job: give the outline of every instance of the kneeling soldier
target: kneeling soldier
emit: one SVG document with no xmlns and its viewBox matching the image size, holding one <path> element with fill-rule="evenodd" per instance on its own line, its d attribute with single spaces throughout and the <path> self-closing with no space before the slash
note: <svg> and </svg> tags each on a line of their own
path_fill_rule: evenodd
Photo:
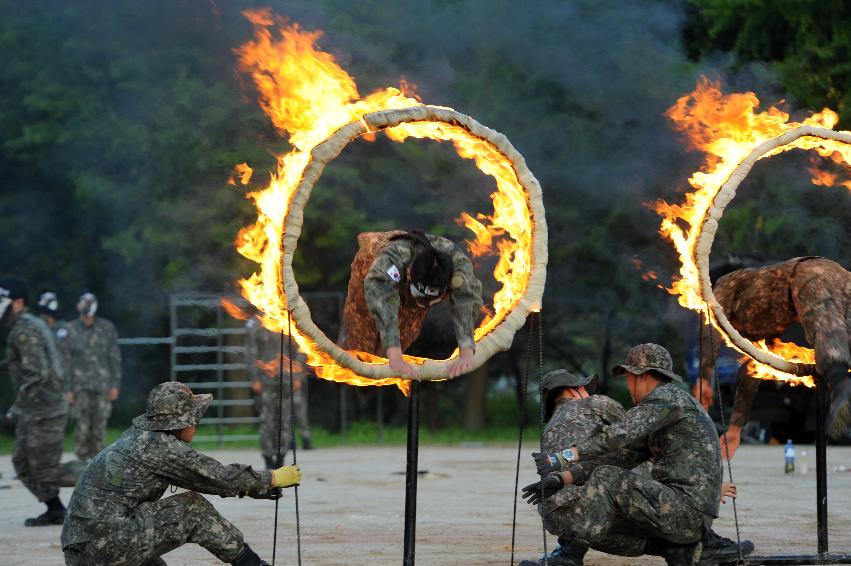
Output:
<svg viewBox="0 0 851 566">
<path fill-rule="evenodd" d="M 286 466 L 270 471 L 255 471 L 250 466 L 239 464 L 223 465 L 216 460 L 195 451 L 189 445 L 201 416 L 212 401 L 211 394 L 194 395 L 184 383 L 166 382 L 155 387 L 149 395 L 146 413 L 135 418 L 132 426 L 117 441 L 100 452 L 92 461 L 80 478 L 70 501 L 61 541 L 67 565 L 115 564 L 147 566 L 166 564 L 160 556 L 187 543 L 199 544 L 224 562 L 242 566 L 267 566 L 244 542 L 242 532 L 218 513 L 212 505 L 197 492 L 227 496 L 247 495 L 262 498 L 275 497 L 276 488 L 298 485 L 302 476 L 298 466 Z M 160 499 L 170 485 L 192 491 Z"/>
</svg>

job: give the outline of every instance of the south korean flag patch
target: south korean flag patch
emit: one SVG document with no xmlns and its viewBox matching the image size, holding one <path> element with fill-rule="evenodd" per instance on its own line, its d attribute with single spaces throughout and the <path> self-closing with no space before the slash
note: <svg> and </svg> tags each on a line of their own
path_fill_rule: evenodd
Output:
<svg viewBox="0 0 851 566">
<path fill-rule="evenodd" d="M 396 283 L 399 283 L 401 280 L 401 275 L 399 269 L 395 265 L 391 265 L 386 272 L 389 277 Z"/>
</svg>

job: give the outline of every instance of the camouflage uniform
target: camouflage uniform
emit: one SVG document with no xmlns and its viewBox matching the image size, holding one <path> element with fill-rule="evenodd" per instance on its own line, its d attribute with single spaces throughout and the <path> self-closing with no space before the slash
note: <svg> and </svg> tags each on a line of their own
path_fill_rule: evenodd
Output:
<svg viewBox="0 0 851 566">
<path fill-rule="evenodd" d="M 815 350 L 817 370 L 823 376 L 834 362 L 851 366 L 851 273 L 835 262 L 819 257 L 801 257 L 765 267 L 742 269 L 728 274 L 718 280 L 714 288 L 714 294 L 731 324 L 743 337 L 754 341 L 779 337 L 787 327 L 799 321 L 804 329 L 807 339 Z M 759 385 L 758 380 L 741 375 L 737 383 L 736 402 L 731 424 L 741 425 L 746 424 L 750 407 Z M 715 329 L 704 326 L 701 336 L 701 378 L 711 381 L 722 338 Z"/>
<path fill-rule="evenodd" d="M 676 383 L 662 383 L 649 393 L 619 421 L 603 428 L 600 433 L 575 443 L 580 459 L 566 468 L 573 476 L 575 485 L 584 485 L 584 491 L 571 505 L 570 520 L 560 525 L 576 543 L 597 548 L 612 545 L 619 554 L 636 555 L 644 553 L 647 539 L 660 538 L 675 544 L 690 544 L 700 540 L 718 514 L 721 484 L 720 447 L 713 423 L 699 403 Z M 625 364 L 615 368 L 615 373 L 631 372 L 637 375 L 649 371 L 681 383 L 681 378 L 672 372 L 671 358 L 665 349 L 655 344 L 643 344 L 632 349 Z M 650 476 L 629 469 L 644 460 L 652 461 Z M 602 457 L 610 458 L 611 465 Z"/>
<path fill-rule="evenodd" d="M 17 418 L 12 459 L 16 473 L 25 486 L 42 502 L 46 502 L 58 496 L 61 470 L 59 463 L 61 458 L 68 409 L 65 395 L 66 387 L 60 356 L 48 327 L 42 320 L 25 311 L 16 315 L 7 340 L 7 363 L 16 396 L 11 411 Z"/>
<path fill-rule="evenodd" d="M 107 421 L 111 412 L 111 402 L 108 395 L 111 388 L 119 389 L 121 381 L 121 357 L 117 341 L 118 337 L 117 332 L 111 321 L 97 317 L 91 327 L 85 325 L 80 317 L 67 324 L 68 335 L 66 339 L 70 365 L 69 370 L 70 390 L 74 396 L 75 438 L 75 452 L 80 459 L 92 458 L 104 445 Z"/>
<path fill-rule="evenodd" d="M 406 238 L 390 240 L 394 236 L 406 233 L 398 230 L 387 232 L 369 232 L 358 235 L 359 250 L 352 263 L 347 297 L 344 308 L 344 326 L 341 348 L 349 350 L 358 350 L 382 356 L 388 347 L 399 346 L 404 352 L 419 335 L 428 310 L 418 306 L 410 292 L 407 271 L 415 255 L 423 249 L 423 244 Z M 476 277 L 470 260 L 451 240 L 428 234 L 427 238 L 434 248 L 451 256 L 454 268 L 449 291 L 454 328 L 459 348 L 475 349 L 473 333 L 482 303 L 481 283 Z"/>
<path fill-rule="evenodd" d="M 278 364 L 281 352 L 281 337 L 279 333 L 272 332 L 265 328 L 255 317 L 246 322 L 246 361 L 251 379 L 262 383 L 260 398 L 260 438 L 261 452 L 264 458 L 274 458 L 278 452 L 279 400 L 280 380 Z M 293 375 L 295 379 L 293 387 L 295 393 L 294 400 L 296 418 L 302 438 L 310 439 L 310 431 L 306 413 L 306 408 L 301 390 L 303 380 L 307 379 L 306 366 L 306 356 L 294 346 Z M 280 444 L 282 457 L 286 455 L 290 443 L 293 439 L 291 414 L 289 360 L 284 354 L 283 389 L 280 396 Z"/>
<path fill-rule="evenodd" d="M 197 543 L 225 562 L 233 562 L 244 546 L 243 534 L 236 527 L 220 515 L 199 492 L 229 497 L 249 493 L 269 493 L 273 478 L 270 472 L 253 470 L 250 466 L 238 464 L 224 465 L 212 458 L 196 452 L 189 444 L 162 430 L 149 430 L 157 417 L 151 409 L 154 396 L 152 391 L 147 414 L 134 419 L 134 424 L 114 443 L 99 453 L 91 462 L 79 480 L 71 499 L 61 537 L 66 564 L 73 566 L 100 564 L 122 565 L 165 564 L 158 557 L 186 543 Z M 167 417 L 184 413 L 171 398 L 158 412 Z M 195 395 L 202 406 L 194 413 L 194 423 L 212 399 L 210 395 Z M 171 484 L 191 491 L 161 499 Z M 171 386 L 174 382 L 159 385 L 154 391 Z M 193 422 L 187 421 L 180 426 L 189 426 Z"/>
</svg>

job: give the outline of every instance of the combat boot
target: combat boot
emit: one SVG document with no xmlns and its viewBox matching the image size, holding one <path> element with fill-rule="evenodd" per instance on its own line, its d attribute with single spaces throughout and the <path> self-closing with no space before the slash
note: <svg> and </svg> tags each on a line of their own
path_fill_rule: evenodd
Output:
<svg viewBox="0 0 851 566">
<path fill-rule="evenodd" d="M 704 538 L 702 542 L 702 550 L 699 565 L 710 566 L 719 563 L 733 562 L 739 558 L 739 547 L 741 547 L 741 557 L 747 556 L 753 552 L 754 546 L 752 542 L 748 540 L 742 540 L 740 544 L 728 538 L 723 537 L 714 532 L 714 530 L 710 530 Z"/>
<path fill-rule="evenodd" d="M 302 436 L 302 448 L 305 450 L 309 450 L 313 449 L 311 439 L 309 436 Z"/>
<path fill-rule="evenodd" d="M 57 525 L 63 525 L 66 513 L 66 509 L 57 495 L 53 498 L 46 502 L 47 510 L 37 517 L 29 518 L 25 520 L 24 526 L 31 527 Z"/>
<path fill-rule="evenodd" d="M 272 566 L 267 562 L 263 561 L 246 543 L 240 552 L 237 556 L 231 563 L 234 566 Z"/>
<path fill-rule="evenodd" d="M 584 555 L 587 553 L 588 548 L 571 542 L 567 539 L 559 538 L 559 546 L 546 556 L 546 566 L 583 566 Z M 533 561 L 525 560 L 520 562 L 518 566 L 541 566 L 545 564 L 543 556 L 539 561 Z"/>
<path fill-rule="evenodd" d="M 660 556 L 664 558 L 668 566 L 692 566 L 697 565 L 701 557 L 701 541 L 685 544 L 676 544 L 663 539 L 650 539 L 647 543 L 644 552 L 650 555 Z"/>
<path fill-rule="evenodd" d="M 274 458 L 270 456 L 263 456 L 264 461 L 266 470 L 269 470 L 276 469 L 275 465 Z"/>
<path fill-rule="evenodd" d="M 826 377 L 830 388 L 831 403 L 826 422 L 827 435 L 834 440 L 840 440 L 851 425 L 851 378 L 848 374 L 848 366 L 843 363 L 834 363 L 828 368 Z"/>
</svg>

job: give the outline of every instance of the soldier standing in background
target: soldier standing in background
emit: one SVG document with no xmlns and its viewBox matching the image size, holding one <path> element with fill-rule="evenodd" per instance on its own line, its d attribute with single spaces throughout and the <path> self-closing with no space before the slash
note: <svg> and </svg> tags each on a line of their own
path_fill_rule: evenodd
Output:
<svg viewBox="0 0 851 566">
<path fill-rule="evenodd" d="M 44 321 L 54 334 L 56 344 L 62 360 L 62 365 L 65 372 L 69 372 L 69 364 L 67 348 L 67 340 L 68 334 L 67 323 L 59 319 L 59 314 L 58 310 L 59 306 L 57 293 L 50 291 L 45 291 L 40 294 L 37 304 L 33 305 L 33 310 L 39 314 L 40 318 Z"/>
<path fill-rule="evenodd" d="M 13 466 L 19 478 L 37 499 L 46 504 L 47 510 L 37 517 L 26 519 L 25 526 L 42 526 L 63 524 L 66 511 L 59 497 L 59 472 L 68 408 L 65 397 L 66 385 L 63 381 L 61 359 L 51 332 L 43 321 L 26 311 L 27 289 L 25 282 L 17 278 L 5 277 L 0 280 L 0 321 L 11 329 L 7 339 L 6 360 L 15 392 L 15 400 L 5 419 L 15 428 L 15 444 L 12 456 Z"/>
<path fill-rule="evenodd" d="M 257 316 L 252 316 L 246 323 L 246 362 L 251 380 L 252 391 L 260 397 L 260 437 L 261 453 L 268 470 L 282 466 L 287 451 L 295 441 L 292 429 L 291 417 L 289 360 L 286 354 L 281 355 L 281 335 L 265 328 Z M 306 408 L 301 392 L 303 380 L 307 377 L 305 372 L 306 356 L 296 349 L 293 361 L 293 385 L 296 416 L 298 420 L 304 448 L 311 449 L 309 424 L 306 419 Z M 279 388 L 280 381 L 279 364 L 283 358 L 283 392 Z M 281 460 L 277 462 L 278 448 L 278 440 L 280 440 Z M 280 439 L 278 436 L 280 421 Z"/>
<path fill-rule="evenodd" d="M 403 377 L 417 377 L 417 369 L 402 359 L 402 354 L 418 337 L 429 308 L 449 298 L 459 355 L 449 367 L 447 378 L 461 375 L 473 369 L 475 352 L 474 328 L 482 305 L 482 284 L 476 277 L 470 259 L 450 240 L 416 230 L 367 233 L 358 234 L 359 250 L 352 263 L 345 308 L 341 347 L 347 350 L 358 350 L 387 357 L 391 368 Z"/>
<path fill-rule="evenodd" d="M 69 380 L 70 384 L 68 399 L 74 407 L 75 425 L 75 452 L 80 459 L 92 458 L 104 447 L 107 421 L 111 412 L 111 404 L 118 398 L 121 379 L 121 357 L 117 341 L 117 331 L 111 321 L 95 316 L 98 304 L 94 294 L 87 292 L 80 296 L 77 307 L 80 317 L 68 323 Z"/>
<path fill-rule="evenodd" d="M 830 388 L 831 403 L 826 423 L 828 436 L 839 439 L 851 424 L 851 281 L 851 273 L 835 262 L 821 257 L 800 257 L 764 267 L 739 269 L 721 277 L 713 289 L 716 299 L 733 327 L 745 338 L 754 341 L 779 337 L 792 323 L 800 322 L 811 346 L 815 351 L 817 373 L 825 378 Z M 750 407 L 759 385 L 759 380 L 740 374 L 737 384 L 735 406 L 721 454 L 732 457 L 740 443 L 741 429 L 747 421 Z M 720 334 L 712 327 L 704 325 L 701 335 L 701 381 L 710 392 L 715 365 L 722 342 Z"/>
</svg>

